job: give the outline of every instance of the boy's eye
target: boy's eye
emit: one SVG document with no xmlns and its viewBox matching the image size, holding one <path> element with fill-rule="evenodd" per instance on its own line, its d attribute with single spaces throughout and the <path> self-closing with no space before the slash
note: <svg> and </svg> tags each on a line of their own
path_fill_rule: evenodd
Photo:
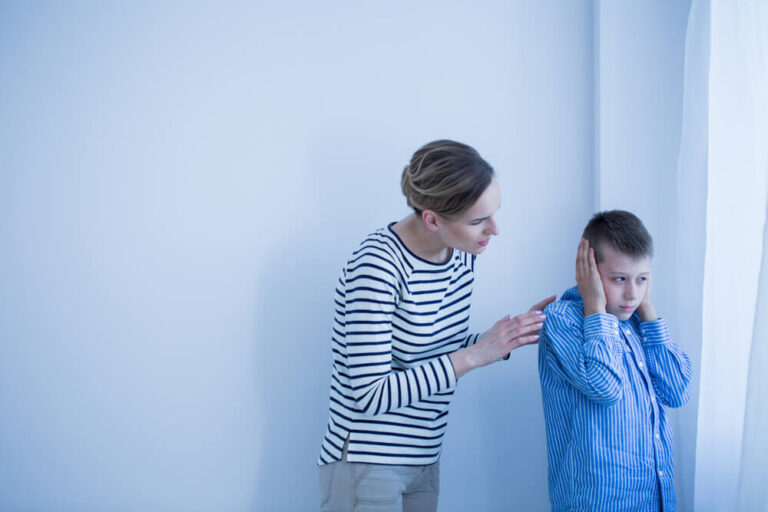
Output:
<svg viewBox="0 0 768 512">
<path fill-rule="evenodd" d="M 642 282 L 643 282 L 647 281 L 647 277 L 641 277 L 638 279 Z"/>
<path fill-rule="evenodd" d="M 616 277 L 615 276 L 614 281 L 618 282 L 622 282 L 626 279 L 623 277 Z"/>
</svg>

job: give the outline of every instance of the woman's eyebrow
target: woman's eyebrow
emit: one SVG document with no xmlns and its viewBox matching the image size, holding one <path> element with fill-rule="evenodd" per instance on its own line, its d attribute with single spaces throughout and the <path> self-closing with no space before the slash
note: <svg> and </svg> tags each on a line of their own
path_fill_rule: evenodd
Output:
<svg viewBox="0 0 768 512">
<path fill-rule="evenodd" d="M 470 219 L 469 223 L 470 222 L 475 222 L 485 220 L 489 218 L 493 215 L 492 214 L 487 216 Z M 500 209 L 501 208 L 501 204 L 500 202 L 497 208 L 494 213 Z"/>
</svg>

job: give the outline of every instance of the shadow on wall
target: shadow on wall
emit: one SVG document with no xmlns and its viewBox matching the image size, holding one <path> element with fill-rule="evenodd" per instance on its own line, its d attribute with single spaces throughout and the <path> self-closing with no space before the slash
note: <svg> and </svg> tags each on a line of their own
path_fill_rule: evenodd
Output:
<svg viewBox="0 0 768 512">
<path fill-rule="evenodd" d="M 258 459 L 254 510 L 309 510 L 318 508 L 316 462 L 327 417 L 328 391 L 331 364 L 330 339 L 332 316 L 332 300 L 336 277 L 331 277 L 326 270 L 339 262 L 323 261 L 324 255 L 315 253 L 318 244 L 316 239 L 322 230 L 308 229 L 281 245 L 286 249 L 273 253 L 261 270 L 255 317 L 256 346 L 255 355 L 255 384 L 262 408 L 259 414 L 262 426 L 261 452 Z"/>
</svg>

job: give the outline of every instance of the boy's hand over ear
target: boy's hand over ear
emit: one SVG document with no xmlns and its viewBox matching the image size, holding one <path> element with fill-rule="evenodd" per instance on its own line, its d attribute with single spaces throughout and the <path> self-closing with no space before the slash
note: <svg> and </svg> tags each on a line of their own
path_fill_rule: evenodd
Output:
<svg viewBox="0 0 768 512">
<path fill-rule="evenodd" d="M 589 243 L 586 239 L 582 239 L 578 246 L 576 264 L 576 278 L 578 289 L 584 304 L 584 317 L 597 313 L 606 313 L 606 308 L 607 300 L 595 258 L 594 249 L 590 247 Z"/>
<path fill-rule="evenodd" d="M 652 275 L 648 275 L 648 282 L 644 299 L 638 307 L 637 312 L 642 322 L 658 320 L 658 316 L 654 307 L 651 301 Z"/>
</svg>

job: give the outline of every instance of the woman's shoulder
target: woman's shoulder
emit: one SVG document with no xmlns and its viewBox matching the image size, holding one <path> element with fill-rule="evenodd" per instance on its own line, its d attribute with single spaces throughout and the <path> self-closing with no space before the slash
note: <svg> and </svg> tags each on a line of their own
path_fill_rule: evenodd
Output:
<svg viewBox="0 0 768 512">
<path fill-rule="evenodd" d="M 382 227 L 366 235 L 354 250 L 346 263 L 346 268 L 355 268 L 361 264 L 365 264 L 369 265 L 374 264 L 382 266 L 390 270 L 405 268 L 407 260 L 400 247 L 396 238 L 387 227 Z"/>
<path fill-rule="evenodd" d="M 353 267 L 361 263 L 376 263 L 395 270 L 402 277 L 427 273 L 431 274 L 463 272 L 467 269 L 474 271 L 476 255 L 459 250 L 453 249 L 449 258 L 444 263 L 435 263 L 424 260 L 411 251 L 389 225 L 378 229 L 366 235 L 353 252 L 347 262 L 347 267 Z"/>
</svg>

